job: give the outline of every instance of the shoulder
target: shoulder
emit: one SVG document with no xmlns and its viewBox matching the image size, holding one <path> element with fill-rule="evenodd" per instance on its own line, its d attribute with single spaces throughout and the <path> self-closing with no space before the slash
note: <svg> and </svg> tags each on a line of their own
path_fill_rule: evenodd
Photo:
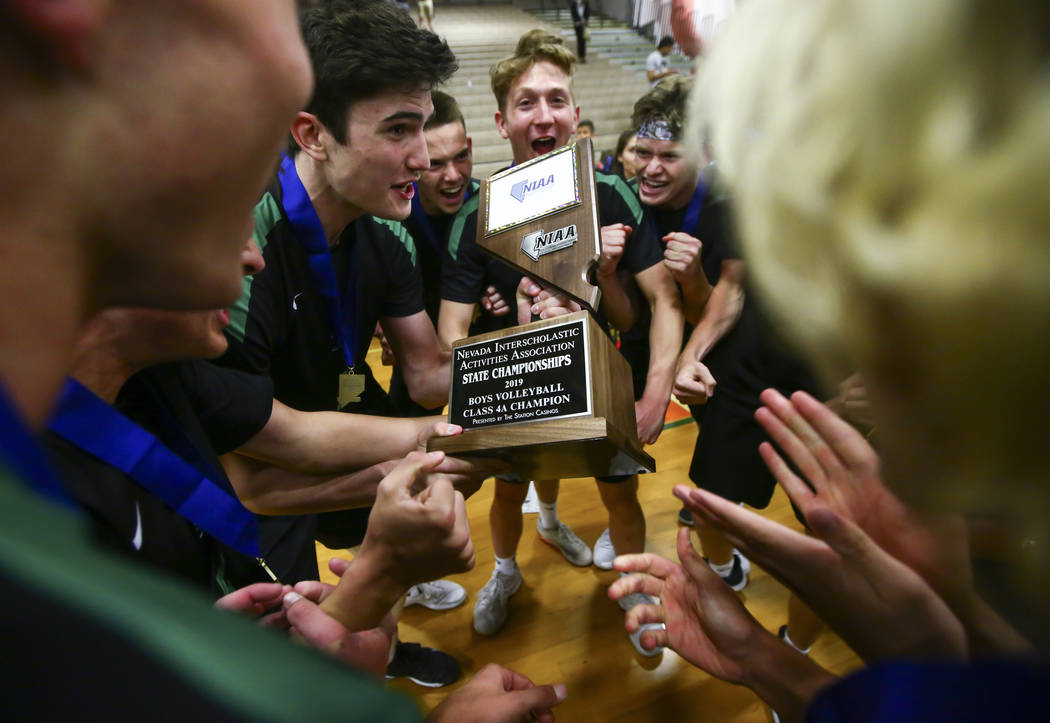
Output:
<svg viewBox="0 0 1050 723">
<path fill-rule="evenodd" d="M 476 232 L 479 197 L 480 181 L 471 178 L 470 187 L 470 194 L 453 219 L 449 229 L 449 235 L 447 247 L 448 254 L 453 260 L 457 260 L 462 249 L 467 245 L 473 242 L 473 237 Z"/>
</svg>

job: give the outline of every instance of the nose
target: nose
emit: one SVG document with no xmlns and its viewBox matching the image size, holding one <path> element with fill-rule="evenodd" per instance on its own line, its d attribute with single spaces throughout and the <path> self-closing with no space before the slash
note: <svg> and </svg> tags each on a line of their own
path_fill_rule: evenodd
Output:
<svg viewBox="0 0 1050 723">
<path fill-rule="evenodd" d="M 548 125 L 553 123 L 553 113 L 549 104 L 545 100 L 541 100 L 537 103 L 536 112 L 534 118 L 534 122 L 539 125 Z"/>
<path fill-rule="evenodd" d="M 261 252 L 253 237 L 249 237 L 241 253 L 242 275 L 247 276 L 260 273 L 265 269 L 265 262 Z"/>
<path fill-rule="evenodd" d="M 455 162 L 450 161 L 443 167 L 441 179 L 443 183 L 450 185 L 454 185 L 462 179 L 463 175 Z"/>
<path fill-rule="evenodd" d="M 406 162 L 407 167 L 413 171 L 421 172 L 428 169 L 430 165 L 428 150 L 426 141 L 421 128 L 416 135 L 410 149 Z"/>
</svg>

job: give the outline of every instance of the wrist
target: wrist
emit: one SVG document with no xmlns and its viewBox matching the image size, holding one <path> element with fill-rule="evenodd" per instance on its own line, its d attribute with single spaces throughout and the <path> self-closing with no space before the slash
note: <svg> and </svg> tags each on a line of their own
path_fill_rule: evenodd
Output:
<svg viewBox="0 0 1050 723">
<path fill-rule="evenodd" d="M 395 579 L 389 572 L 393 564 L 375 551 L 366 550 L 363 543 L 362 548 L 331 594 L 320 604 L 321 609 L 353 632 L 377 626 L 383 617 L 409 588 Z"/>
</svg>

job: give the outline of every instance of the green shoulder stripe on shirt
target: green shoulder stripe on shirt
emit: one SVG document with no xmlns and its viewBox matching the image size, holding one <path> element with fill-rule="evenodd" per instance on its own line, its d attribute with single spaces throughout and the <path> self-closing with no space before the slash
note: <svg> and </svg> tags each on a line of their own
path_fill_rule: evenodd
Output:
<svg viewBox="0 0 1050 723">
<path fill-rule="evenodd" d="M 302 721 L 305 713 L 311 721 L 419 721 L 418 710 L 410 699 L 387 690 L 363 674 L 336 664 L 312 651 L 284 640 L 237 615 L 213 610 L 205 596 L 174 578 L 148 569 L 140 562 L 95 549 L 82 516 L 52 504 L 31 491 L 0 466 L 0 574 L 30 591 L 85 618 L 93 625 L 137 649 L 161 675 L 165 673 L 228 712 L 228 717 L 273 722 Z"/>
<path fill-rule="evenodd" d="M 470 197 L 463 205 L 457 213 L 451 225 L 447 247 L 449 254 L 454 261 L 458 258 L 458 251 L 460 244 L 466 218 L 477 210 L 478 206 L 478 191 L 480 187 L 480 183 L 473 181 L 471 184 L 471 192 Z"/>
<path fill-rule="evenodd" d="M 267 246 L 269 234 L 282 218 L 280 205 L 274 197 L 271 192 L 267 191 L 256 205 L 253 211 L 254 226 L 253 231 L 253 238 L 259 248 L 261 254 Z M 242 277 L 242 295 L 229 310 L 230 318 L 229 331 L 240 342 L 244 341 L 254 275 Z"/>
<path fill-rule="evenodd" d="M 413 266 L 417 266 L 417 253 L 415 243 L 413 238 L 406 227 L 401 222 L 372 216 L 373 221 L 380 225 L 387 227 L 395 237 L 399 240 L 409 253 L 411 262 Z"/>
<path fill-rule="evenodd" d="M 635 219 L 635 224 L 641 224 L 643 216 L 642 208 L 639 200 L 628 184 L 620 176 L 612 174 L 596 173 L 596 181 L 610 186 L 619 193 L 633 215 Z"/>
</svg>

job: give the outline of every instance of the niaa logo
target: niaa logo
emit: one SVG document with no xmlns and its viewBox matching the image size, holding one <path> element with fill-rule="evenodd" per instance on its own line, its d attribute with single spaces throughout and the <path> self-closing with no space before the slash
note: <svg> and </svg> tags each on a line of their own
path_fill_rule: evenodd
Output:
<svg viewBox="0 0 1050 723">
<path fill-rule="evenodd" d="M 538 261 L 539 257 L 574 245 L 578 237 L 577 229 L 574 223 L 548 233 L 541 230 L 525 235 L 522 241 L 521 250 L 534 261 Z"/>
<path fill-rule="evenodd" d="M 523 202 L 525 195 L 530 192 L 537 190 L 545 186 L 554 184 L 554 175 L 552 173 L 547 177 L 530 181 L 528 180 L 516 182 L 511 188 L 510 195 L 518 201 Z"/>
</svg>

